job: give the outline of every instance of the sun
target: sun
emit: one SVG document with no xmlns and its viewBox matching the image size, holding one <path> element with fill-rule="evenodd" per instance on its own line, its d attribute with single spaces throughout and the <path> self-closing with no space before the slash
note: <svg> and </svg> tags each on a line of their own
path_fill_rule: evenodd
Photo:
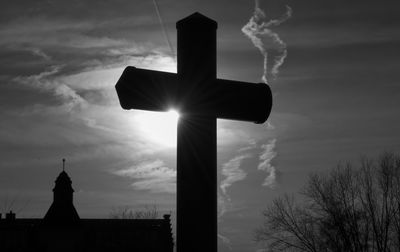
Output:
<svg viewBox="0 0 400 252">
<path fill-rule="evenodd" d="M 139 130 L 143 132 L 146 138 L 158 144 L 162 145 L 166 147 L 175 147 L 177 139 L 177 123 L 179 119 L 179 112 L 173 109 L 172 109 L 167 112 L 147 112 L 141 111 L 136 114 L 136 125 L 138 126 Z"/>
<path fill-rule="evenodd" d="M 172 118 L 170 119 L 176 123 L 174 124 L 176 124 L 180 116 L 179 112 L 178 111 L 174 109 L 170 109 L 167 113 L 166 111 L 168 118 Z"/>
</svg>

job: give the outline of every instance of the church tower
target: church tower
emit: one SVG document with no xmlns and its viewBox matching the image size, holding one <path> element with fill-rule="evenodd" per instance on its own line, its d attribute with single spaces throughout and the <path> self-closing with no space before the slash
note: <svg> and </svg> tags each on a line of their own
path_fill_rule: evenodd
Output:
<svg viewBox="0 0 400 252">
<path fill-rule="evenodd" d="M 65 171 L 65 159 L 63 159 L 63 171 L 60 173 L 55 182 L 55 186 L 53 190 L 53 202 L 46 214 L 44 218 L 44 225 L 66 225 L 70 226 L 79 224 L 80 218 L 73 204 L 73 193 L 72 182 L 69 176 Z"/>
</svg>

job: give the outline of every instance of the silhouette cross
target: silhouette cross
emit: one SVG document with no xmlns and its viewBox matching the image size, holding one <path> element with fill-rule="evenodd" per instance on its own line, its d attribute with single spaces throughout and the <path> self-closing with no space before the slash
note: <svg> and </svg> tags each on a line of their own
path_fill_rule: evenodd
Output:
<svg viewBox="0 0 400 252">
<path fill-rule="evenodd" d="M 166 111 L 173 108 L 179 111 L 180 115 L 177 134 L 177 252 L 217 252 L 217 138 L 216 122 L 217 118 L 264 123 L 270 114 L 272 103 L 272 94 L 268 85 L 216 79 L 216 37 L 217 23 L 197 12 L 177 22 L 177 74 L 127 67 L 116 84 L 116 88 L 122 108 L 158 111 Z"/>
</svg>

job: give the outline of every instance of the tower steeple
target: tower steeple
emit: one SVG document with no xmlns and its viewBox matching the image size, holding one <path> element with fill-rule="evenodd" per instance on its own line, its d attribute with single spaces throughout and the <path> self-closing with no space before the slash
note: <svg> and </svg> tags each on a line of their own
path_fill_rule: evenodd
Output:
<svg viewBox="0 0 400 252">
<path fill-rule="evenodd" d="M 78 214 L 73 204 L 73 193 L 72 182 L 69 176 L 65 171 L 65 159 L 63 159 L 63 171 L 60 173 L 55 182 L 55 186 L 53 190 L 53 202 L 46 214 L 44 218 L 44 223 L 51 225 L 73 225 L 78 223 L 80 219 Z"/>
</svg>

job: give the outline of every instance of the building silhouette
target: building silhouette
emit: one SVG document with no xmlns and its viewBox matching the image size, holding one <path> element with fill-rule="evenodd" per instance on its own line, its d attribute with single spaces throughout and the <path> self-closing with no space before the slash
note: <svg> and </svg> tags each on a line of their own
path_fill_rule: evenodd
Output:
<svg viewBox="0 0 400 252">
<path fill-rule="evenodd" d="M 173 240 L 170 219 L 170 215 L 164 215 L 164 219 L 81 219 L 73 204 L 73 193 L 72 182 L 67 173 L 63 170 L 56 179 L 53 191 L 53 201 L 43 219 L 17 219 L 14 212 L 7 213 L 4 219 L 0 216 L 0 251 L 14 252 L 12 251 L 25 252 L 37 251 L 44 252 L 56 251 L 63 252 L 79 252 L 94 251 L 98 252 L 107 251 L 118 251 L 162 252 L 173 252 Z"/>
</svg>

